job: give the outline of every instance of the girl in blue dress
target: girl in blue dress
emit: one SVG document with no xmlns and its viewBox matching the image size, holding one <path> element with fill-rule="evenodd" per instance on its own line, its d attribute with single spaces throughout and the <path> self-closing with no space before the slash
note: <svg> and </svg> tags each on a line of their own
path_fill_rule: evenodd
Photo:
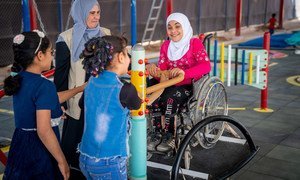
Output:
<svg viewBox="0 0 300 180">
<path fill-rule="evenodd" d="M 7 95 L 13 95 L 13 104 L 15 124 L 15 128 L 8 157 L 7 165 L 4 174 L 3 179 L 22 179 L 26 180 L 39 179 L 51 180 L 58 179 L 68 179 L 70 171 L 64 155 L 60 147 L 58 137 L 59 133 L 57 125 L 51 126 L 51 119 L 55 119 L 60 118 L 63 114 L 59 103 L 70 98 L 76 94 L 83 91 L 84 85 L 65 92 L 61 92 L 57 94 L 55 86 L 52 82 L 41 76 L 42 71 L 49 70 L 54 53 L 52 46 L 48 38 L 41 32 L 37 30 L 30 32 L 24 32 L 14 37 L 13 41 L 14 63 L 12 67 L 12 74 L 4 82 L 4 90 Z"/>
</svg>

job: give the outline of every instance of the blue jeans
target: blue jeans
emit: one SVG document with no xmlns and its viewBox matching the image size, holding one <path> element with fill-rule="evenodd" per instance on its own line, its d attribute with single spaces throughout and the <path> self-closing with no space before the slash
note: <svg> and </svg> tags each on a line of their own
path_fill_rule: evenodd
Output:
<svg viewBox="0 0 300 180">
<path fill-rule="evenodd" d="M 91 158 L 85 155 L 81 154 L 80 153 L 79 161 L 80 161 L 79 165 L 82 172 L 87 179 L 88 180 L 127 180 L 127 165 L 126 167 L 127 162 L 127 158 L 123 157 L 115 157 L 99 159 Z"/>
</svg>

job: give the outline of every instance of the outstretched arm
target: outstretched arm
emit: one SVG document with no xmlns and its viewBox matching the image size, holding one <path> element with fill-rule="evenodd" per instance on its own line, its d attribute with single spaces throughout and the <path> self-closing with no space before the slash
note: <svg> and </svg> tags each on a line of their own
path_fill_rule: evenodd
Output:
<svg viewBox="0 0 300 180">
<path fill-rule="evenodd" d="M 86 85 L 86 83 L 85 83 L 82 85 L 69 90 L 62 91 L 57 93 L 59 98 L 59 102 L 62 103 L 66 101 L 71 98 L 77 94 L 81 92 L 83 92 L 84 89 Z"/>
</svg>

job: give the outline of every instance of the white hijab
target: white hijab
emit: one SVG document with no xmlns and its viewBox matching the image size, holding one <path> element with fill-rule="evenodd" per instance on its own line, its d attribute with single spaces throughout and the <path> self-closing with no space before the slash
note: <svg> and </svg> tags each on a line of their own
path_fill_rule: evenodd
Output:
<svg viewBox="0 0 300 180">
<path fill-rule="evenodd" d="M 173 13 L 169 15 L 167 19 L 166 26 L 168 29 L 168 23 L 173 20 L 176 21 L 181 24 L 181 25 L 183 29 L 183 35 L 181 40 L 177 42 L 173 42 L 172 39 L 169 45 L 167 54 L 168 58 L 172 61 L 174 61 L 178 60 L 184 56 L 189 49 L 190 45 L 190 39 L 192 38 L 193 34 L 193 30 L 190 23 L 188 19 L 184 14 L 180 13 Z"/>
</svg>

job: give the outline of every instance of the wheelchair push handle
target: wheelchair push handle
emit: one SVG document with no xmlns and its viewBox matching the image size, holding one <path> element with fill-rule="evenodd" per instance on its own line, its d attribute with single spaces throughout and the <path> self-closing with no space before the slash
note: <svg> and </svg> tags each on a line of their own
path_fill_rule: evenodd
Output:
<svg viewBox="0 0 300 180">
<path fill-rule="evenodd" d="M 176 84 L 184 80 L 184 75 L 183 73 L 179 73 L 178 76 L 171 79 L 157 84 L 147 88 L 146 90 L 146 94 L 150 94 L 155 92 L 156 91 L 163 89 L 164 89 L 171 86 Z M 159 77 L 161 77 L 161 75 L 166 75 L 164 76 L 169 77 L 169 71 L 167 70 L 163 71 L 158 71 Z"/>
</svg>

